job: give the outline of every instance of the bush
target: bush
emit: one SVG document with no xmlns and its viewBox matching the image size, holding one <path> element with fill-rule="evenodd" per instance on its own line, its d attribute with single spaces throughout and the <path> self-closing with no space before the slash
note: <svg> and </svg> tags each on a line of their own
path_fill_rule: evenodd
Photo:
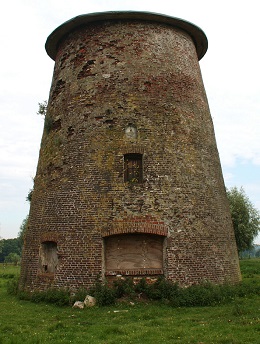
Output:
<svg viewBox="0 0 260 344">
<path fill-rule="evenodd" d="M 49 289 L 45 291 L 37 291 L 31 292 L 19 290 L 19 276 L 12 278 L 10 278 L 7 282 L 7 292 L 8 294 L 17 296 L 20 299 L 25 300 L 29 300 L 36 303 L 43 302 L 50 303 L 54 304 L 58 306 L 62 306 L 69 305 L 70 303 L 70 294 L 69 290 L 65 289 Z"/>
<path fill-rule="evenodd" d="M 179 289 L 179 291 L 176 299 L 172 299 L 170 300 L 173 306 L 184 306 L 188 307 L 195 306 L 212 306 L 217 304 L 221 302 L 222 296 L 219 287 L 208 283 L 198 285 L 193 285 L 187 288 Z"/>
<path fill-rule="evenodd" d="M 45 292 L 41 291 L 35 291 L 31 293 L 30 296 L 30 300 L 35 303 L 37 303 L 44 302 L 45 300 Z M 28 294 L 29 296 L 29 293 Z"/>
<path fill-rule="evenodd" d="M 96 302 L 98 306 L 106 306 L 115 304 L 116 300 L 116 294 L 115 290 L 107 285 L 107 283 L 103 284 L 99 282 L 96 285 L 95 289 L 93 294 L 96 299 Z"/>
<path fill-rule="evenodd" d="M 147 290 L 147 295 L 150 299 L 155 300 L 171 300 L 176 299 L 179 295 L 180 291 L 180 287 L 175 283 L 173 283 L 169 281 L 164 278 L 160 278 L 153 284 L 149 285 L 148 289 Z"/>
<path fill-rule="evenodd" d="M 138 283 L 135 285 L 134 290 L 136 293 L 141 294 L 145 294 L 145 295 L 150 292 L 148 292 L 149 288 L 149 285 L 147 283 L 145 278 L 141 278 L 143 279 L 140 279 Z"/>
<path fill-rule="evenodd" d="M 65 289 L 49 289 L 45 291 L 37 291 L 33 292 L 31 296 L 31 300 L 34 302 L 45 302 L 57 305 L 58 306 L 65 306 L 70 304 L 70 294 L 69 290 Z"/>
<path fill-rule="evenodd" d="M 95 286 L 89 290 L 82 288 L 72 295 L 68 289 L 58 289 L 52 288 L 45 291 L 37 291 L 31 292 L 18 290 L 19 278 L 16 274 L 2 274 L 1 277 L 8 279 L 7 283 L 7 293 L 15 295 L 20 299 L 29 300 L 33 302 L 45 302 L 54 304 L 58 306 L 64 306 L 73 304 L 77 300 L 84 300 L 87 294 L 94 296 L 98 306 L 106 306 L 115 304 L 116 300 L 125 297 L 136 298 L 137 300 L 141 296 L 149 300 L 156 300 L 167 303 L 173 307 L 211 306 L 235 301 L 239 298 L 249 297 L 252 295 L 259 295 L 260 288 L 258 279 L 245 280 L 235 285 L 227 284 L 219 285 L 215 285 L 211 283 L 205 282 L 198 285 L 192 285 L 182 289 L 178 284 L 170 282 L 164 278 L 159 278 L 154 284 L 148 284 L 145 278 L 140 279 L 138 283 L 134 284 L 131 278 L 116 280 L 111 287 L 106 282 L 102 283 L 99 279 Z"/>
<path fill-rule="evenodd" d="M 113 282 L 113 288 L 115 292 L 115 296 L 116 298 L 120 298 L 126 296 L 133 296 L 135 293 L 133 281 L 131 278 L 128 278 L 124 279 L 119 279 Z"/>
<path fill-rule="evenodd" d="M 124 296 L 129 296 L 133 297 L 141 294 L 150 300 L 157 300 L 166 302 L 175 307 L 211 306 L 222 304 L 233 301 L 237 297 L 242 297 L 259 294 L 259 283 L 256 281 L 250 281 L 250 283 L 246 283 L 242 282 L 235 285 L 225 284 L 221 285 L 217 285 L 207 282 L 202 283 L 198 285 L 192 285 L 183 289 L 175 283 L 170 282 L 163 278 L 159 278 L 154 284 L 148 284 L 145 279 L 141 279 L 138 284 L 134 285 L 131 279 L 116 280 L 111 288 L 106 284 L 97 284 L 94 293 L 99 306 L 114 304 L 117 298 L 120 298 Z"/>
<path fill-rule="evenodd" d="M 11 295 L 16 295 L 18 294 L 19 282 L 19 276 L 15 276 L 17 277 L 7 277 L 10 278 L 7 282 L 7 293 Z"/>
<path fill-rule="evenodd" d="M 43 291 L 35 291 L 31 292 L 25 291 L 19 291 L 17 295 L 20 299 L 26 300 L 30 300 L 31 302 L 38 303 L 42 302 L 49 303 L 59 306 L 66 306 L 71 304 L 70 294 L 69 290 L 65 289 L 56 289 L 52 288 L 54 289 L 50 289 Z"/>
</svg>

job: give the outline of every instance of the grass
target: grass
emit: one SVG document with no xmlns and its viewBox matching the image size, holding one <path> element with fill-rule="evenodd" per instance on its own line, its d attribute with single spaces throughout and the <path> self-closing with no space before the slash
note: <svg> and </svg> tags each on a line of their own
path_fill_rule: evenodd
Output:
<svg viewBox="0 0 260 344">
<path fill-rule="evenodd" d="M 105 307 L 96 307 L 82 310 L 74 309 L 70 307 L 58 307 L 51 304 L 35 303 L 20 300 L 6 293 L 6 284 L 9 277 L 2 277 L 2 268 L 0 264 L 0 344 L 17 344 L 24 343 L 29 344 L 60 343 L 93 344 L 148 343 L 215 344 L 260 344 L 260 299 L 259 295 L 234 299 L 228 304 L 212 307 L 188 307 L 174 308 L 169 305 L 157 302 L 137 303 L 132 306 L 128 303 Z M 260 285 L 260 259 L 241 260 L 241 269 L 246 283 Z M 4 269 L 6 274 L 19 274 L 19 268 L 9 266 Z"/>
<path fill-rule="evenodd" d="M 260 277 L 260 259 L 256 259 L 246 259 L 240 260 L 240 268 L 244 279 L 246 278 L 250 278 L 255 277 L 259 279 Z"/>
<path fill-rule="evenodd" d="M 0 263 L 0 278 L 11 278 L 19 275 L 20 269 L 20 267 L 12 264 Z"/>
</svg>

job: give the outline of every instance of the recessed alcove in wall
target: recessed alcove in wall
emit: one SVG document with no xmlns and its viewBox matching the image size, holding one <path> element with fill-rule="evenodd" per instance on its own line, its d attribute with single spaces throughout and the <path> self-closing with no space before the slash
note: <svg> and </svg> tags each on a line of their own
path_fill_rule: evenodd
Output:
<svg viewBox="0 0 260 344">
<path fill-rule="evenodd" d="M 157 274 L 163 273 L 163 242 L 165 237 L 159 235 L 147 234 L 124 234 L 109 236 L 104 238 L 105 254 L 105 267 L 106 275 L 121 274 L 125 274 L 129 275 L 134 274 L 142 274 L 148 271 L 152 274 L 153 272 Z"/>
<path fill-rule="evenodd" d="M 39 264 L 40 272 L 43 273 L 49 273 L 54 274 L 58 263 L 57 244 L 56 242 L 50 241 L 46 241 L 41 243 L 39 251 Z"/>
<path fill-rule="evenodd" d="M 143 180 L 143 169 L 142 154 L 132 153 L 130 154 L 125 154 L 124 157 L 124 180 L 125 182 L 136 183 L 141 183 Z"/>
</svg>

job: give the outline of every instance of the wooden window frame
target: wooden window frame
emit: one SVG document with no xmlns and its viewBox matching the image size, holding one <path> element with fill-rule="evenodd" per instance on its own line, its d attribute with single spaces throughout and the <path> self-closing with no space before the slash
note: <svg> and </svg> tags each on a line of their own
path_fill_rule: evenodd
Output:
<svg viewBox="0 0 260 344">
<path fill-rule="evenodd" d="M 144 182 L 143 181 L 143 155 L 139 153 L 127 153 L 129 154 L 124 154 L 124 182 L 132 183 L 136 184 Z"/>
</svg>

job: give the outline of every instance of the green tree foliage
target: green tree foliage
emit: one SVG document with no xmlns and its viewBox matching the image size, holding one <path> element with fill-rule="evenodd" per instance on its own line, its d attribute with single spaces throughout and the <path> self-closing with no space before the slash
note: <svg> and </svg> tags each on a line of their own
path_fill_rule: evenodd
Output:
<svg viewBox="0 0 260 344">
<path fill-rule="evenodd" d="M 23 221 L 20 227 L 19 234 L 18 232 L 18 237 L 13 239 L 1 239 L 0 237 L 0 263 L 3 262 L 8 262 L 16 264 L 20 261 L 20 258 L 22 250 L 24 239 L 25 234 L 28 224 L 28 214 L 25 219 Z M 33 191 L 33 189 L 30 189 L 26 200 L 30 202 Z"/>
<path fill-rule="evenodd" d="M 26 198 L 26 201 L 31 202 L 33 191 L 33 189 L 30 189 Z"/>
<path fill-rule="evenodd" d="M 5 258 L 11 253 L 14 253 L 18 255 L 19 257 L 21 254 L 21 246 L 18 238 L 13 238 L 15 239 L 4 239 L 2 240 L 3 244 L 2 251 L 0 254 L 0 262 L 5 262 Z"/>
<path fill-rule="evenodd" d="M 52 118 L 51 117 L 47 115 L 47 111 L 48 103 L 46 100 L 41 103 L 38 103 L 39 109 L 37 113 L 38 115 L 42 115 L 44 118 L 44 130 L 48 133 L 52 130 L 53 126 L 54 123 Z"/>
<path fill-rule="evenodd" d="M 41 103 L 38 103 L 39 109 L 37 113 L 39 115 L 45 116 L 47 111 L 47 108 L 48 104 L 46 100 Z"/>
<path fill-rule="evenodd" d="M 11 253 L 8 254 L 5 258 L 4 262 L 7 263 L 11 263 L 15 265 L 19 265 L 18 264 L 20 261 L 20 256 L 16 253 L 11 252 Z"/>
<path fill-rule="evenodd" d="M 22 249 L 23 245 L 25 233 L 28 225 L 28 214 L 25 219 L 23 221 L 20 227 L 20 230 L 18 234 L 18 243 Z"/>
<path fill-rule="evenodd" d="M 3 240 L 4 239 L 0 238 L 0 254 L 2 252 L 3 244 Z"/>
<path fill-rule="evenodd" d="M 253 241 L 257 235 L 260 229 L 260 214 L 258 210 L 254 207 L 245 193 L 242 187 L 239 190 L 237 187 L 233 187 L 227 190 L 227 195 L 229 202 L 231 214 L 235 235 L 237 247 L 239 253 L 252 247 Z"/>
</svg>

